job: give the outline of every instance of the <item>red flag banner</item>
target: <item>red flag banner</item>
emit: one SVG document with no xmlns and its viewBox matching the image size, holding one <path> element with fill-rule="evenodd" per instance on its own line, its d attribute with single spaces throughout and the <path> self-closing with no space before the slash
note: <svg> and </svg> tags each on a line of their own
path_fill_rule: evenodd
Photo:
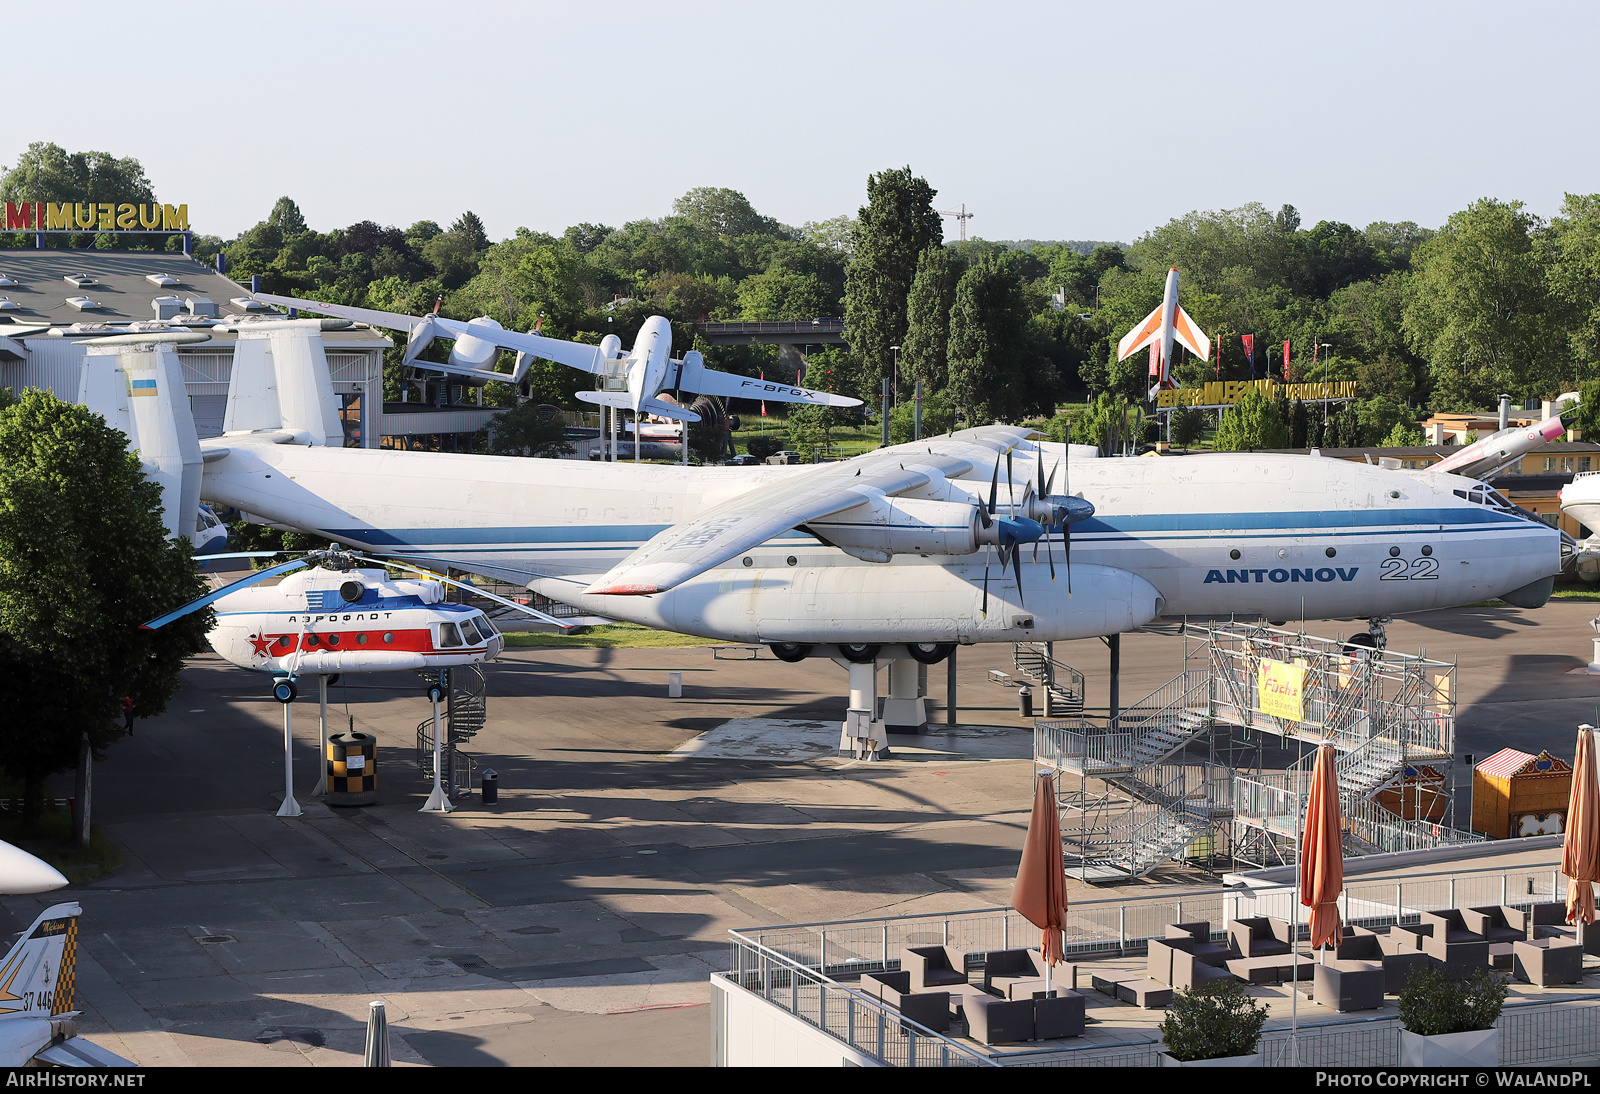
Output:
<svg viewBox="0 0 1600 1094">
<path fill-rule="evenodd" d="M 1282 376 L 1283 382 L 1287 384 L 1291 382 L 1291 362 L 1290 358 L 1291 344 L 1289 340 L 1285 340 L 1283 344 L 1283 359 Z"/>
<path fill-rule="evenodd" d="M 1241 340 L 1244 351 L 1247 357 L 1252 378 L 1255 376 L 1254 363 L 1254 334 L 1241 335 Z"/>
</svg>

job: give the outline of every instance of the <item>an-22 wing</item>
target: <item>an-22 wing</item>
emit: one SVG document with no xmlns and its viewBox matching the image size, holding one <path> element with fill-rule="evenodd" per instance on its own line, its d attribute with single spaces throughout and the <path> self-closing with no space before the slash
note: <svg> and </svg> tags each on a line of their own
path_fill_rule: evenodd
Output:
<svg viewBox="0 0 1600 1094">
<path fill-rule="evenodd" d="M 797 472 L 775 483 L 764 482 L 690 520 L 657 534 L 589 587 L 588 594 L 643 595 L 664 592 L 796 526 L 855 506 L 877 494 L 894 495 L 926 485 L 935 473 L 951 478 L 987 468 L 998 455 L 1022 443 L 1033 432 L 1023 428 L 988 426 L 891 447 L 834 464 L 823 465 Z"/>
</svg>

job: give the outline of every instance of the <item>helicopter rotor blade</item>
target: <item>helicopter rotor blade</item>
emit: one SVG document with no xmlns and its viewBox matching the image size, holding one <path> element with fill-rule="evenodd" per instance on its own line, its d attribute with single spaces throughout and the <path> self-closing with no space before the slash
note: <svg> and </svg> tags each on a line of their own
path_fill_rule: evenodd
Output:
<svg viewBox="0 0 1600 1094">
<path fill-rule="evenodd" d="M 193 556 L 194 560 L 198 562 L 235 558 L 274 557 L 288 552 L 282 551 L 252 551 L 250 552 L 236 552 Z"/>
<path fill-rule="evenodd" d="M 412 572 L 455 587 L 471 591 L 475 595 L 480 596 L 554 626 L 564 631 L 571 629 L 573 624 L 561 621 L 540 611 L 488 592 L 472 584 L 440 575 L 432 571 L 384 557 L 380 559 L 383 564 Z"/>
<path fill-rule="evenodd" d="M 293 560 L 258 571 L 246 577 L 191 601 L 173 611 L 141 625 L 141 630 L 156 630 L 177 619 L 201 609 L 230 594 L 265 580 L 311 564 L 306 558 Z"/>
</svg>

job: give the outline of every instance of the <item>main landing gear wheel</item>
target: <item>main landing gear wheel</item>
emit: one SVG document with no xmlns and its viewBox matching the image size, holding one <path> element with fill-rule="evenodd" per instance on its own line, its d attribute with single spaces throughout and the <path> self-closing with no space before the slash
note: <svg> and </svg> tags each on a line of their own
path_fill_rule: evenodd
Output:
<svg viewBox="0 0 1600 1094">
<path fill-rule="evenodd" d="M 273 687 L 273 696 L 275 700 L 283 704 L 293 703 L 297 696 L 297 689 L 292 680 L 286 679 L 275 680 Z"/>
<path fill-rule="evenodd" d="M 939 663 L 948 657 L 956 648 L 955 643 L 941 643 L 927 644 L 917 643 L 907 645 L 908 651 L 913 659 L 922 664 L 929 665 Z"/>
<path fill-rule="evenodd" d="M 793 663 L 802 661 L 810 655 L 813 649 L 813 645 L 805 644 L 773 643 L 768 646 L 775 656 L 782 661 Z"/>
<path fill-rule="evenodd" d="M 445 691 L 439 684 L 431 684 L 427 690 L 427 694 L 431 703 L 438 703 L 444 700 L 445 696 Z"/>
<path fill-rule="evenodd" d="M 857 664 L 863 664 L 875 661 L 881 649 L 879 644 L 841 644 L 837 647 L 845 660 Z"/>
<path fill-rule="evenodd" d="M 1343 652 L 1345 656 L 1356 657 L 1367 657 L 1378 648 L 1378 642 L 1371 633 L 1361 632 L 1350 637 L 1344 644 Z"/>
</svg>

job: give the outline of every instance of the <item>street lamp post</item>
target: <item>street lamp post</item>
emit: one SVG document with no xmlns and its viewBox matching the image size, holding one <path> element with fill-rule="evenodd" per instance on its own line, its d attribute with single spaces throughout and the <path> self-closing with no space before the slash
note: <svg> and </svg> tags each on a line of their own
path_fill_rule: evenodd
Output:
<svg viewBox="0 0 1600 1094">
<path fill-rule="evenodd" d="M 1320 344 L 1320 348 L 1323 354 L 1324 374 L 1324 412 L 1325 428 L 1329 415 L 1328 387 L 1329 373 L 1329 356 L 1328 352 L 1331 348 L 1331 344 Z"/>
</svg>

